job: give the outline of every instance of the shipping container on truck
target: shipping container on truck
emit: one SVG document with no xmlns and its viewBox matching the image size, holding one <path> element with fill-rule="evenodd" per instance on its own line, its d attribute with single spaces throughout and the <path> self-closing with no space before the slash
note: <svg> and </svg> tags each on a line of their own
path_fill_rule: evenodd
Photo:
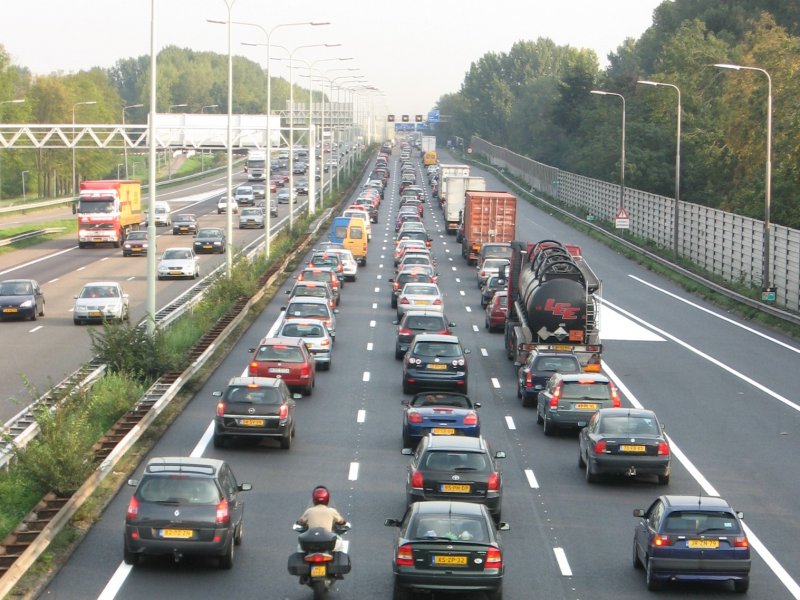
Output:
<svg viewBox="0 0 800 600">
<path fill-rule="evenodd" d="M 462 220 L 466 194 L 467 191 L 486 191 L 486 186 L 485 179 L 481 177 L 448 176 L 446 194 L 443 198 L 443 209 L 447 233 L 452 234 L 456 233 Z"/>
<path fill-rule="evenodd" d="M 131 230 L 138 229 L 142 219 L 141 194 L 141 183 L 137 180 L 102 180 L 80 182 L 78 199 L 76 210 L 78 221 L 78 235 L 79 249 L 92 245 L 110 243 L 115 247 L 120 247 Z"/>
<path fill-rule="evenodd" d="M 466 191 L 465 196 L 465 204 L 463 216 L 463 223 L 462 256 L 466 259 L 468 264 L 476 264 L 481 248 L 484 243 L 494 242 L 507 243 L 514 240 L 516 231 L 516 197 L 508 192 L 486 191 Z"/>
<path fill-rule="evenodd" d="M 446 187 L 447 185 L 446 178 L 453 176 L 465 177 L 470 175 L 470 168 L 468 165 L 450 164 L 440 164 L 439 169 L 439 175 L 438 198 L 442 204 L 446 194 Z"/>
<path fill-rule="evenodd" d="M 531 351 L 535 348 L 574 352 L 585 371 L 599 371 L 602 346 L 600 339 L 599 301 L 602 283 L 583 258 L 580 246 L 560 243 L 554 240 L 543 240 L 538 242 L 512 241 L 512 256 L 507 274 L 508 308 L 504 331 L 506 355 L 517 365 L 523 364 Z"/>
<path fill-rule="evenodd" d="M 436 140 L 435 136 L 421 136 L 421 143 L 420 148 L 423 153 L 436 150 Z"/>
</svg>

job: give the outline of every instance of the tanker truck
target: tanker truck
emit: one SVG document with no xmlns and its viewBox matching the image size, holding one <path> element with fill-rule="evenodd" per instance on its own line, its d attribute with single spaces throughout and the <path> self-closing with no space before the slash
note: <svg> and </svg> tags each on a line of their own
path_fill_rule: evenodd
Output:
<svg viewBox="0 0 800 600">
<path fill-rule="evenodd" d="M 586 371 L 599 371 L 602 346 L 600 342 L 599 311 L 600 281 L 583 258 L 581 248 L 575 245 L 566 245 L 554 240 L 544 240 L 534 243 L 512 241 L 512 256 L 508 269 L 508 311 L 504 332 L 507 357 L 517 366 L 523 364 L 531 350 L 537 347 L 574 352 Z"/>
</svg>

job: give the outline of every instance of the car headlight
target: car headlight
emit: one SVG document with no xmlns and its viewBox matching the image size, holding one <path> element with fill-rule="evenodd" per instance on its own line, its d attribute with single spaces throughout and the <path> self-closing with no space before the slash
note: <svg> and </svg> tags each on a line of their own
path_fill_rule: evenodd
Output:
<svg viewBox="0 0 800 600">
<path fill-rule="evenodd" d="M 25 301 L 20 304 L 20 308 L 29 308 L 33 306 L 33 300 L 30 299 Z"/>
</svg>

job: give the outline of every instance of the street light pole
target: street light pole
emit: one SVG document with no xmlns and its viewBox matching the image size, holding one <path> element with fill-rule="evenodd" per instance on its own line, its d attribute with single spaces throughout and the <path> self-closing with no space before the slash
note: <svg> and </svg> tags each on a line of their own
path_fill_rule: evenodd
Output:
<svg viewBox="0 0 800 600">
<path fill-rule="evenodd" d="M 123 136 L 127 138 L 127 133 L 125 130 L 125 111 L 129 109 L 140 108 L 144 106 L 144 104 L 140 103 L 138 104 L 124 106 L 122 110 L 122 114 Z M 128 160 L 127 151 L 128 139 L 123 139 L 124 147 L 124 157 L 125 175 L 126 181 L 128 178 Z M 119 174 L 118 177 L 119 180 Z"/>
<path fill-rule="evenodd" d="M 681 138 L 681 117 L 682 113 L 681 92 L 677 85 L 672 84 L 645 80 L 639 80 L 637 83 L 653 86 L 673 88 L 677 93 L 676 155 L 675 162 L 675 186 L 673 216 L 673 252 L 676 259 L 680 257 L 679 238 L 679 215 L 680 193 L 680 160 Z"/>
<path fill-rule="evenodd" d="M 17 104 L 25 102 L 24 98 L 20 99 L 16 99 L 10 100 L 0 101 L 0 105 L 7 104 Z M 2 172 L 0 168 L 0 200 L 2 197 Z"/>
<path fill-rule="evenodd" d="M 72 197 L 75 198 L 76 194 L 76 151 L 75 128 L 75 123 L 76 107 L 83 105 L 93 105 L 98 103 L 95 101 L 82 101 L 73 104 L 72 111 L 72 183 L 71 187 Z"/>
<path fill-rule="evenodd" d="M 609 92 L 598 90 L 590 90 L 592 91 L 589 93 L 606 96 L 614 96 L 619 97 L 622 101 L 622 124 L 621 147 L 621 163 L 620 186 L 620 192 L 619 209 L 624 210 L 625 171 L 625 151 L 626 109 L 626 105 L 624 96 L 618 93 Z"/>
<path fill-rule="evenodd" d="M 764 74 L 767 78 L 768 86 L 767 109 L 766 167 L 765 178 L 765 196 L 763 242 L 762 287 L 766 291 L 772 288 L 771 273 L 770 246 L 771 178 L 772 124 L 772 80 L 768 72 L 763 68 L 730 64 L 715 64 L 714 66 L 721 69 L 757 71 Z"/>
<path fill-rule="evenodd" d="M 29 170 L 25 170 L 21 172 L 22 184 L 22 189 L 23 201 L 27 200 L 26 199 L 25 177 L 29 172 Z"/>
</svg>

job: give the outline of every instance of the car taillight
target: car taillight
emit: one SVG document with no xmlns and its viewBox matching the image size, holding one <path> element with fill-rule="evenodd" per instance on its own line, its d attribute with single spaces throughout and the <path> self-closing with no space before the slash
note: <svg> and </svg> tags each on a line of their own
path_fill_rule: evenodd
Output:
<svg viewBox="0 0 800 600">
<path fill-rule="evenodd" d="M 393 282 L 392 285 L 393 290 L 395 290 L 395 291 L 399 289 L 399 284 L 397 282 Z"/>
<path fill-rule="evenodd" d="M 252 375 L 257 375 L 258 371 L 258 362 L 256 361 L 251 361 L 249 364 L 249 374 Z"/>
<path fill-rule="evenodd" d="M 733 548 L 749 548 L 749 542 L 746 536 L 741 536 L 734 538 L 733 543 Z"/>
<path fill-rule="evenodd" d="M 413 335 L 413 331 L 407 328 L 402 327 L 398 329 L 398 335 Z"/>
<path fill-rule="evenodd" d="M 315 553 L 306 555 L 303 559 L 305 562 L 314 563 L 320 563 L 329 562 L 333 561 L 334 557 L 330 554 L 325 552 L 317 552 Z"/>
<path fill-rule="evenodd" d="M 284 420 L 288 418 L 289 410 L 289 408 L 287 404 L 282 404 L 279 410 L 279 419 Z"/>
<path fill-rule="evenodd" d="M 226 407 L 226 403 L 221 401 L 217 403 L 216 412 L 217 416 L 219 417 L 223 417 Z"/>
<path fill-rule="evenodd" d="M 409 423 L 413 423 L 418 424 L 423 422 L 423 418 L 421 414 L 415 411 L 410 411 L 408 414 L 408 419 Z"/>
<path fill-rule="evenodd" d="M 330 346 L 331 341 L 329 339 L 325 339 L 320 342 L 321 347 L 322 346 L 325 347 Z"/>
<path fill-rule="evenodd" d="M 600 440 L 594 443 L 594 450 L 595 454 L 607 453 L 607 445 L 605 441 L 604 440 Z"/>
<path fill-rule="evenodd" d="M 130 520 L 134 520 L 138 518 L 139 512 L 139 503 L 138 499 L 134 496 L 130 501 L 127 509 L 126 518 Z"/>
<path fill-rule="evenodd" d="M 401 566 L 414 566 L 413 552 L 412 548 L 410 544 L 405 544 L 397 548 L 396 558 L 395 561 L 396 565 Z"/>
<path fill-rule="evenodd" d="M 615 386 L 613 382 L 609 382 L 611 390 L 612 404 L 613 407 L 617 408 L 621 407 L 621 402 Z"/>
<path fill-rule="evenodd" d="M 533 375 L 529 372 L 528 372 L 525 377 L 525 388 L 529 388 L 533 387 Z"/>
<path fill-rule="evenodd" d="M 658 445 L 658 449 L 657 454 L 661 456 L 665 456 L 670 454 L 670 450 L 669 445 L 666 441 L 661 441 Z"/>
<path fill-rule="evenodd" d="M 437 298 L 433 303 L 433 305 L 442 305 L 442 300 L 439 298 Z"/>
<path fill-rule="evenodd" d="M 418 489 L 422 489 L 424 484 L 424 480 L 422 472 L 415 470 L 412 474 L 411 480 L 411 484 L 412 488 Z"/>
<path fill-rule="evenodd" d="M 409 304 L 409 302 L 408 298 L 405 297 L 401 299 L 400 303 L 403 304 Z"/>
<path fill-rule="evenodd" d="M 551 398 L 549 405 L 554 408 L 558 406 L 558 402 L 559 402 L 562 390 L 562 385 L 560 382 L 556 387 Z"/>
<path fill-rule="evenodd" d="M 500 487 L 500 476 L 498 472 L 494 472 L 490 474 L 488 481 L 488 491 L 499 491 Z"/>
<path fill-rule="evenodd" d="M 502 553 L 500 549 L 493 547 L 488 547 L 485 560 L 485 569 L 501 569 L 503 565 L 502 558 Z"/>
<path fill-rule="evenodd" d="M 484 277 L 486 276 L 486 272 L 484 271 L 480 271 L 479 275 L 480 277 Z"/>
<path fill-rule="evenodd" d="M 301 378 L 308 378 L 310 375 L 310 366 L 306 364 L 301 366 L 300 373 Z"/>
<path fill-rule="evenodd" d="M 425 245 L 427 246 L 425 247 L 430 247 L 431 243 L 430 240 L 426 240 Z"/>
<path fill-rule="evenodd" d="M 661 547 L 665 546 L 669 546 L 671 542 L 670 536 L 664 535 L 655 535 L 652 541 L 652 545 L 655 546 Z"/>
<path fill-rule="evenodd" d="M 325 322 L 324 323 L 327 328 L 330 329 L 332 326 L 333 325 L 332 320 L 328 319 L 327 319 L 323 321 Z"/>
<path fill-rule="evenodd" d="M 229 520 L 229 510 L 228 503 L 227 499 L 223 498 L 216 506 L 216 513 L 215 524 L 226 524 Z"/>
<path fill-rule="evenodd" d="M 463 424 L 473 426 L 478 424 L 478 418 L 477 413 L 472 411 L 465 415 L 463 420 Z"/>
</svg>

